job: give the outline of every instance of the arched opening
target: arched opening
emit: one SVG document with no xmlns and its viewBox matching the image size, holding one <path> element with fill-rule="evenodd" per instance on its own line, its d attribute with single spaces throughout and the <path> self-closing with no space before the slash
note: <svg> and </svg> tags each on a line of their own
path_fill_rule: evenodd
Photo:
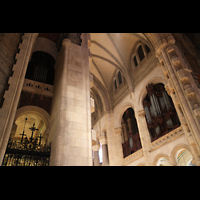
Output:
<svg viewBox="0 0 200 200">
<path fill-rule="evenodd" d="M 115 78 L 114 82 L 115 90 L 117 90 L 117 82 Z"/>
<path fill-rule="evenodd" d="M 181 149 L 181 150 L 177 152 L 176 160 L 179 167 L 180 166 L 194 166 L 196 165 L 192 163 L 193 157 L 189 150 L 183 149 Z"/>
<path fill-rule="evenodd" d="M 37 51 L 32 54 L 32 57 L 28 65 L 26 74 L 25 78 L 40 82 L 45 83 L 52 85 L 54 85 L 54 67 L 55 61 L 53 57 L 49 54 L 45 52 L 41 51 Z"/>
<path fill-rule="evenodd" d="M 122 117 L 121 125 L 122 127 L 122 137 L 123 145 L 122 143 L 123 151 L 124 158 L 137 151 L 142 148 L 141 143 L 138 128 L 136 120 L 134 111 L 132 108 L 128 108 L 124 113 Z"/>
<path fill-rule="evenodd" d="M 145 46 L 147 54 L 151 51 L 149 47 L 145 44 Z"/>
<path fill-rule="evenodd" d="M 160 158 L 157 162 L 157 166 L 171 166 L 171 165 L 168 159 L 164 157 Z"/>
<path fill-rule="evenodd" d="M 135 55 L 133 59 L 134 61 L 135 67 L 139 66 L 138 65 L 138 63 Z"/>
<path fill-rule="evenodd" d="M 143 101 L 143 107 L 144 107 L 147 124 L 149 131 L 151 139 L 151 141 L 155 141 L 157 139 L 180 126 L 180 122 L 178 116 L 171 98 L 167 93 L 162 83 L 157 83 L 159 84 L 150 84 L 146 86 L 147 94 L 144 100 Z"/>
<path fill-rule="evenodd" d="M 120 70 L 118 73 L 118 77 L 119 85 L 123 84 L 122 83 L 122 78 Z"/>
<path fill-rule="evenodd" d="M 138 49 L 138 54 L 141 62 L 143 60 L 145 56 L 141 45 L 140 45 Z"/>
<path fill-rule="evenodd" d="M 47 129 L 49 125 L 45 115 L 47 115 L 46 111 L 43 110 L 44 114 L 43 116 L 41 112 L 42 109 L 38 108 L 38 112 L 33 106 L 31 111 L 28 107 L 28 111 L 22 108 L 19 112 L 17 111 L 16 119 L 14 121 L 7 147 L 2 166 L 48 166 L 50 157 L 50 145 L 47 144 L 48 136 Z"/>
</svg>

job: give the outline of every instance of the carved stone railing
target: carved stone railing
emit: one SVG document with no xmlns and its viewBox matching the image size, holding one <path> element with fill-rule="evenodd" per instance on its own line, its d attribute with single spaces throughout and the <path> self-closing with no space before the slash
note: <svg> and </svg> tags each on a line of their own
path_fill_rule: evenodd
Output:
<svg viewBox="0 0 200 200">
<path fill-rule="evenodd" d="M 137 159 L 141 157 L 142 155 L 143 157 L 143 149 L 141 149 L 132 154 L 123 159 L 122 165 L 125 166 L 123 165 L 127 165 Z"/>
<path fill-rule="evenodd" d="M 47 84 L 35 81 L 29 79 L 25 79 L 24 83 L 23 88 L 22 90 L 24 91 L 33 92 L 38 94 L 42 94 L 43 95 L 52 97 L 53 96 L 54 86 L 52 85 Z"/>
<path fill-rule="evenodd" d="M 177 128 L 170 132 L 158 139 L 151 143 L 150 146 L 149 151 L 150 151 L 154 150 L 158 148 L 162 145 L 173 140 L 174 139 L 175 139 L 181 135 L 184 134 L 184 131 L 183 131 L 181 126 Z"/>
</svg>

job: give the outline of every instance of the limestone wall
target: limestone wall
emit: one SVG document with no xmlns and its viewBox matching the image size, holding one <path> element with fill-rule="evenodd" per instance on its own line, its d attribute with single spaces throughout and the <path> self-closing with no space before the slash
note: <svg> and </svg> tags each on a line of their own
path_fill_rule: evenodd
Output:
<svg viewBox="0 0 200 200">
<path fill-rule="evenodd" d="M 13 65 L 15 62 L 15 56 L 18 50 L 18 47 L 21 40 L 22 33 L 0 33 L 0 107 L 2 106 L 3 100 L 3 96 L 6 89 L 8 89 L 8 80 L 10 76 L 12 73 L 12 69 Z"/>
</svg>

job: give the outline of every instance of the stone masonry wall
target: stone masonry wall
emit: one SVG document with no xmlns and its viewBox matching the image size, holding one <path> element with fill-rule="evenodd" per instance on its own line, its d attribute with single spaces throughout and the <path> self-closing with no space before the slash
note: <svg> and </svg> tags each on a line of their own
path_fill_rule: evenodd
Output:
<svg viewBox="0 0 200 200">
<path fill-rule="evenodd" d="M 7 91 L 8 87 L 8 80 L 12 73 L 12 67 L 15 62 L 15 56 L 18 50 L 18 47 L 21 40 L 22 33 L 0 33 L 0 107 L 2 107 L 3 101 L 3 96 L 6 89 Z"/>
</svg>

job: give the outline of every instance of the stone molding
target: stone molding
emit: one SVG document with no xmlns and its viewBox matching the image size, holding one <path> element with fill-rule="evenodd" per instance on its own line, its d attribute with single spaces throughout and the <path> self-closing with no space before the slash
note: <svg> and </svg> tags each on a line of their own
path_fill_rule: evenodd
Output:
<svg viewBox="0 0 200 200">
<path fill-rule="evenodd" d="M 178 137 L 179 137 L 184 134 L 184 132 L 181 126 L 163 136 L 160 138 L 156 140 L 150 144 L 150 148 L 149 151 L 151 151 L 156 150 L 156 149 L 161 147 L 163 145 L 169 142 L 170 142 Z"/>
</svg>

